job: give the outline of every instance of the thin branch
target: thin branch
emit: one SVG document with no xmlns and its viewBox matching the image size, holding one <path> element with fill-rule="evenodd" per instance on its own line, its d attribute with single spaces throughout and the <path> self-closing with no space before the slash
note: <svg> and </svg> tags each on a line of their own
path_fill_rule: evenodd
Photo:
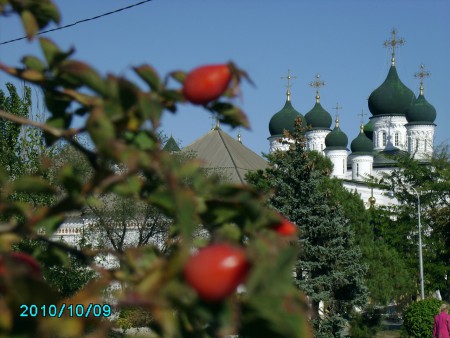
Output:
<svg viewBox="0 0 450 338">
<path fill-rule="evenodd" d="M 4 118 L 13 122 L 23 125 L 28 125 L 36 127 L 56 137 L 60 138 L 64 136 L 65 132 L 65 131 L 34 121 L 27 118 L 20 117 L 2 110 L 0 110 L 0 117 Z"/>
</svg>

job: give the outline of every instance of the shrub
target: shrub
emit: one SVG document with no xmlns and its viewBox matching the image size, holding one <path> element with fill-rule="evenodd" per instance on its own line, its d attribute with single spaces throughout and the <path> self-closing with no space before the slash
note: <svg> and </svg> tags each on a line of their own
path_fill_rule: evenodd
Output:
<svg viewBox="0 0 450 338">
<path fill-rule="evenodd" d="M 403 328 L 409 336 L 414 337 L 429 337 L 431 338 L 433 329 L 434 321 L 434 316 L 439 313 L 439 308 L 442 303 L 443 302 L 437 299 L 431 298 L 432 299 L 427 299 L 414 303 L 407 308 L 404 313 L 404 319 Z"/>
</svg>

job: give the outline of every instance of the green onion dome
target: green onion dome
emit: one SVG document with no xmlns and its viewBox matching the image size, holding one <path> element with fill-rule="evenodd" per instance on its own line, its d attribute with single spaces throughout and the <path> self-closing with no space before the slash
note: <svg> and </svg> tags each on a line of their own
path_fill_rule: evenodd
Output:
<svg viewBox="0 0 450 338">
<path fill-rule="evenodd" d="M 295 131 L 295 121 L 299 116 L 302 120 L 302 125 L 305 130 L 306 128 L 306 122 L 304 116 L 294 109 L 291 103 L 290 99 L 288 94 L 288 97 L 284 106 L 280 111 L 273 115 L 269 123 L 269 130 L 271 136 L 283 136 L 285 129 L 292 133 Z"/>
<path fill-rule="evenodd" d="M 359 135 L 351 142 L 351 146 L 350 147 L 353 154 L 372 154 L 373 150 L 373 142 L 366 135 L 363 130 L 364 126 L 362 124 L 361 126 Z"/>
<path fill-rule="evenodd" d="M 365 124 L 363 129 L 364 133 L 369 139 L 373 141 L 373 126 L 371 121 L 370 121 L 366 124 Z"/>
<path fill-rule="evenodd" d="M 423 94 L 420 94 L 415 102 L 411 105 L 406 114 L 406 118 L 409 123 L 426 123 L 426 124 L 435 122 L 436 116 L 436 110 L 425 98 Z"/>
<path fill-rule="evenodd" d="M 391 66 L 388 75 L 383 84 L 371 93 L 368 102 L 369 109 L 373 116 L 388 115 L 405 115 L 410 106 L 415 100 L 415 96 L 413 92 L 402 83 L 397 73 L 395 66 Z"/>
<path fill-rule="evenodd" d="M 316 101 L 315 105 L 314 106 L 305 116 L 306 122 L 309 127 L 310 125 L 312 129 L 330 129 L 332 122 L 332 118 L 328 112 L 321 106 L 320 102 Z"/>
<path fill-rule="evenodd" d="M 336 120 L 336 125 L 334 129 L 326 136 L 325 141 L 326 149 L 330 150 L 332 149 L 337 150 L 341 150 L 339 149 L 345 150 L 347 149 L 348 139 L 347 135 L 339 128 L 339 120 Z"/>
</svg>

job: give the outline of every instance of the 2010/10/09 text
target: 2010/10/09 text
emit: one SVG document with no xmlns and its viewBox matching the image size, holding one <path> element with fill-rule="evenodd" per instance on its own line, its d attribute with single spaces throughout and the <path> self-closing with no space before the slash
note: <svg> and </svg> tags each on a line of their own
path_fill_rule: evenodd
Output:
<svg viewBox="0 0 450 338">
<path fill-rule="evenodd" d="M 83 317 L 88 318 L 89 316 L 96 317 L 109 317 L 111 314 L 111 306 L 108 304 L 95 304 L 91 303 L 87 305 L 83 304 L 69 304 L 63 303 L 58 305 L 53 304 L 49 305 L 42 305 L 30 304 L 32 305 L 22 304 L 20 307 L 21 311 L 20 317 L 55 317 L 60 318 L 66 315 L 70 317 Z"/>
</svg>

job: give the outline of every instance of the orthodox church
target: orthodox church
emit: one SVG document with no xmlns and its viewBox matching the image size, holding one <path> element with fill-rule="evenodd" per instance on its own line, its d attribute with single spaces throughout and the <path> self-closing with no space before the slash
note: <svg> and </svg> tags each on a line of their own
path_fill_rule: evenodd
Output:
<svg viewBox="0 0 450 338">
<path fill-rule="evenodd" d="M 388 173 L 396 168 L 396 162 L 390 155 L 402 155 L 412 156 L 418 160 L 425 161 L 432 155 L 436 113 L 436 109 L 425 99 L 423 80 L 430 75 L 423 67 L 414 76 L 420 80 L 419 94 L 416 99 L 414 92 L 402 83 L 395 67 L 395 48 L 403 44 L 403 39 L 397 39 L 395 30 L 392 30 L 392 39 L 385 41 L 385 46 L 392 49 L 391 65 L 385 81 L 369 95 L 368 107 L 372 116 L 366 124 L 361 121 L 360 129 L 356 136 L 350 143 L 347 134 L 340 128 L 338 112 L 341 107 L 337 104 L 335 121 L 332 129 L 332 116 L 321 106 L 319 89 L 324 85 L 318 74 L 310 86 L 316 89 L 315 105 L 304 116 L 294 108 L 291 100 L 290 83 L 291 76 L 289 72 L 287 77 L 288 85 L 285 104 L 282 109 L 271 117 L 269 123 L 269 152 L 287 150 L 289 140 L 285 139 L 284 130 L 293 131 L 296 118 L 300 117 L 304 126 L 308 150 L 319 152 L 330 159 L 333 164 L 332 176 L 343 180 L 343 185 L 349 190 L 359 193 L 366 206 L 397 204 L 397 200 L 389 196 L 386 191 L 370 186 L 370 181 L 380 179 L 383 173 Z M 207 172 L 215 172 L 226 175 L 225 179 L 238 184 L 245 183 L 245 172 L 267 168 L 267 162 L 243 144 L 239 133 L 236 140 L 223 131 L 218 123 L 209 132 L 181 150 L 191 152 L 202 161 Z M 79 237 L 83 228 L 89 224 L 89 219 L 80 214 L 68 215 L 63 224 L 53 236 L 74 244 Z M 163 149 L 174 153 L 180 150 L 172 135 Z"/>
<path fill-rule="evenodd" d="M 392 48 L 391 66 L 384 82 L 369 95 L 368 106 L 371 113 L 370 121 L 364 125 L 362 120 L 360 130 L 356 138 L 352 140 L 348 149 L 348 135 L 340 128 L 337 112 L 334 128 L 331 130 L 332 116 L 321 106 L 319 90 L 324 84 L 318 74 L 315 80 L 309 85 L 316 88 L 316 102 L 312 109 L 304 116 L 295 110 L 291 102 L 289 84 L 291 77 L 289 71 L 287 76 L 288 84 L 287 97 L 284 107 L 271 118 L 269 124 L 269 151 L 286 150 L 289 145 L 285 141 L 290 142 L 283 137 L 284 130 L 293 131 L 296 118 L 301 117 L 306 131 L 307 150 L 317 151 L 329 158 L 333 164 L 332 176 L 342 179 L 345 187 L 349 190 L 358 192 L 367 206 L 376 203 L 384 205 L 398 203 L 395 199 L 389 198 L 384 191 L 369 187 L 368 182 L 381 178 L 383 173 L 387 173 L 395 169 L 396 164 L 391 155 L 407 155 L 424 162 L 432 155 L 436 113 L 435 109 L 425 98 L 424 94 L 423 79 L 430 75 L 422 65 L 420 71 L 414 75 L 420 79 L 420 93 L 416 99 L 412 90 L 406 87 L 400 79 L 395 66 L 395 48 L 403 44 L 403 39 L 396 39 L 396 31 L 392 30 L 392 39 L 385 42 L 385 46 Z M 340 108 L 337 104 L 335 108 L 338 113 Z"/>
</svg>

